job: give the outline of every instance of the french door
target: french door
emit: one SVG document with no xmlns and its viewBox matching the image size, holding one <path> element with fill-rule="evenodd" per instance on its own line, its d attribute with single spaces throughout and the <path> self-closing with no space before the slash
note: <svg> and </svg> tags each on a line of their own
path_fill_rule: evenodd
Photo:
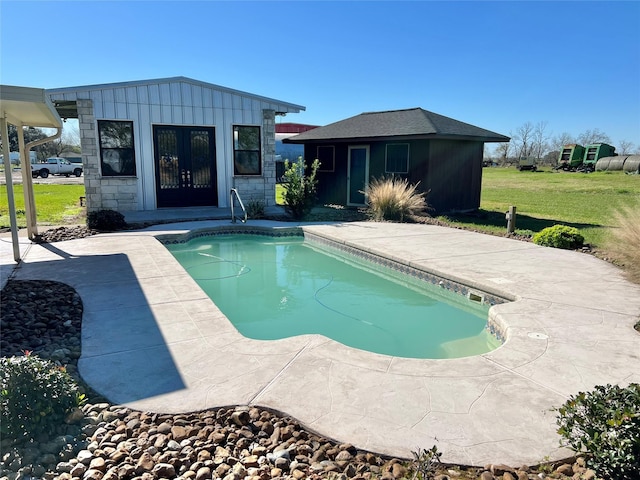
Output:
<svg viewBox="0 0 640 480">
<path fill-rule="evenodd" d="M 156 180 L 156 191 L 157 207 L 217 206 L 215 138 L 215 129 L 211 127 L 173 126 L 154 126 L 153 131 Z"/>
</svg>

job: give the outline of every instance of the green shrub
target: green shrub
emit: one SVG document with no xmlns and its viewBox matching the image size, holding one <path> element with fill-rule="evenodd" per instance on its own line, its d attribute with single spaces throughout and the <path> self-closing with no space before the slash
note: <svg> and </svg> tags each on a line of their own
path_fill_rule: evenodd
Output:
<svg viewBox="0 0 640 480">
<path fill-rule="evenodd" d="M 84 395 L 80 393 L 79 387 L 63 367 L 56 366 L 53 362 L 41 359 L 27 351 L 23 357 L 0 357 L 0 417 L 1 421 L 0 432 L 5 436 L 16 439 L 23 438 L 34 438 L 41 434 L 53 434 L 57 426 L 61 424 L 69 413 L 84 402 Z"/>
<path fill-rule="evenodd" d="M 306 164 L 300 156 L 297 162 L 291 163 L 285 159 L 284 166 L 283 183 L 285 188 L 284 197 L 284 203 L 285 211 L 291 215 L 294 219 L 299 220 L 309 213 L 314 205 L 316 199 L 317 181 L 316 176 L 320 163 L 316 158 L 311 165 L 310 170 L 307 172 Z"/>
<path fill-rule="evenodd" d="M 640 471 L 640 384 L 632 384 L 625 388 L 609 385 L 596 387 L 592 392 L 582 392 L 572 397 L 558 410 L 559 414 L 557 421 L 559 434 L 566 439 L 566 444 L 576 452 L 585 452 L 587 465 L 596 472 L 599 478 L 623 480 L 637 479 Z"/>
<path fill-rule="evenodd" d="M 127 225 L 122 214 L 113 210 L 106 209 L 104 210 L 92 211 L 87 213 L 87 226 L 91 229 L 103 231 L 114 231 L 126 229 Z"/>
<path fill-rule="evenodd" d="M 367 209 L 369 216 L 376 221 L 394 221 L 403 222 L 407 217 L 425 212 L 428 208 L 425 193 L 416 191 L 418 184 L 412 185 L 408 185 L 408 180 L 397 177 L 384 177 L 377 179 L 373 179 L 365 192 L 368 206 Z"/>
<path fill-rule="evenodd" d="M 553 225 L 555 226 L 545 228 L 533 236 L 533 243 L 539 245 L 565 249 L 576 249 L 582 247 L 584 241 L 584 237 L 579 232 L 576 228 L 563 225 Z"/>
</svg>

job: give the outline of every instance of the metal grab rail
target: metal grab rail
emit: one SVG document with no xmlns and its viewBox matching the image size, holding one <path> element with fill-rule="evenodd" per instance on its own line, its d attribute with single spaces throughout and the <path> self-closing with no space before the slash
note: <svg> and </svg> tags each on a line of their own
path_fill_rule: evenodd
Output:
<svg viewBox="0 0 640 480">
<path fill-rule="evenodd" d="M 236 223 L 236 219 L 240 219 L 243 224 L 247 221 L 247 212 L 236 188 L 231 188 L 230 193 L 231 218 L 232 223 Z M 234 199 L 234 195 L 243 213 L 243 217 L 236 218 L 235 213 L 234 206 L 235 204 Z"/>
</svg>

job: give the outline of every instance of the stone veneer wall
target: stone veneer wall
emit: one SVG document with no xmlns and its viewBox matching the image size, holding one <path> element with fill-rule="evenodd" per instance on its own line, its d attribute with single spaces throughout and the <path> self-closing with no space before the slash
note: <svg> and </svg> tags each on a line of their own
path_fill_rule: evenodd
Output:
<svg viewBox="0 0 640 480">
<path fill-rule="evenodd" d="M 77 105 L 83 164 L 83 170 L 87 212 L 108 209 L 124 212 L 138 209 L 137 182 L 137 177 L 102 177 L 101 173 L 98 141 L 97 124 L 95 119 L 92 100 L 87 99 L 77 99 Z"/>
<path fill-rule="evenodd" d="M 234 186 L 237 190 L 246 206 L 250 201 L 260 201 L 267 207 L 276 205 L 275 200 L 276 176 L 275 151 L 275 110 L 263 110 L 262 135 L 262 176 L 238 176 L 234 177 L 233 182 Z"/>
</svg>

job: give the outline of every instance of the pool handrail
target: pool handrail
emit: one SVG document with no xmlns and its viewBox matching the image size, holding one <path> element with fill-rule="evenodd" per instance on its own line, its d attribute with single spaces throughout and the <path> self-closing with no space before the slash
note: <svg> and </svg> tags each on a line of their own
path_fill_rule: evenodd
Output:
<svg viewBox="0 0 640 480">
<path fill-rule="evenodd" d="M 243 217 L 238 217 L 242 223 L 246 223 L 247 219 L 247 212 L 236 188 L 231 188 L 230 193 L 231 220 L 232 223 L 236 223 L 237 217 L 236 219 L 234 207 L 235 206 L 234 195 L 236 200 L 237 198 L 238 203 L 241 208 L 243 213 Z"/>
</svg>

